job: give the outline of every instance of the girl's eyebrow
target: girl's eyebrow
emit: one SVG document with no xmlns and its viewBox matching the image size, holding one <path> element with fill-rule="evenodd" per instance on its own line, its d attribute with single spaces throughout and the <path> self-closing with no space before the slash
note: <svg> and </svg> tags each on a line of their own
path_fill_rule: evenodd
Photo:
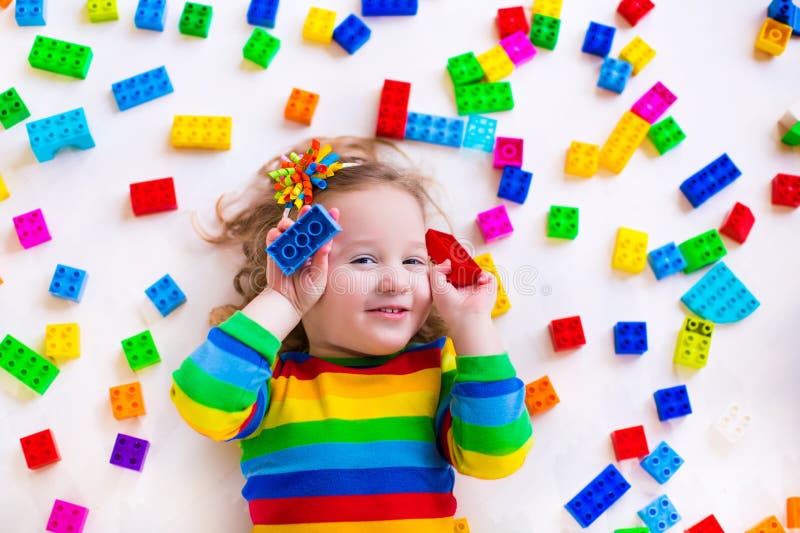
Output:
<svg viewBox="0 0 800 533">
<path fill-rule="evenodd" d="M 370 239 L 360 239 L 349 242 L 342 250 L 347 250 L 356 246 L 365 245 L 374 245 L 376 242 L 376 240 Z M 427 248 L 424 242 L 417 240 L 412 240 L 407 242 L 407 246 L 411 249 L 416 251 L 421 250 L 427 252 Z"/>
</svg>

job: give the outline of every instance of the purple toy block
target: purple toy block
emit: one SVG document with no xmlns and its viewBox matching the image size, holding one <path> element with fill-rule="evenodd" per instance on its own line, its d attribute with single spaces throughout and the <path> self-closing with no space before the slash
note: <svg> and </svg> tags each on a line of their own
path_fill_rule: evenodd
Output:
<svg viewBox="0 0 800 533">
<path fill-rule="evenodd" d="M 497 137 L 494 152 L 494 157 L 493 168 L 503 169 L 506 166 L 522 167 L 523 155 L 523 139 L 502 137 Z"/>
<path fill-rule="evenodd" d="M 87 508 L 64 501 L 56 499 L 45 531 L 56 533 L 82 533 L 89 511 Z"/>
<path fill-rule="evenodd" d="M 141 439 L 128 435 L 118 433 L 109 463 L 125 468 L 141 472 L 150 445 L 147 440 Z"/>
<path fill-rule="evenodd" d="M 477 223 L 486 243 L 511 235 L 513 228 L 507 213 L 505 205 L 501 205 L 478 214 L 477 219 Z"/>
<path fill-rule="evenodd" d="M 536 55 L 536 51 L 527 34 L 518 31 L 500 40 L 500 44 L 503 48 L 511 60 L 513 64 L 517 67 L 531 60 Z"/>
<path fill-rule="evenodd" d="M 631 109 L 631 111 L 651 124 L 655 123 L 658 119 L 678 98 L 665 86 L 661 82 L 657 82 L 654 86 L 637 101 Z"/>
<path fill-rule="evenodd" d="M 41 209 L 37 209 L 33 211 L 19 215 L 13 218 L 13 222 L 18 236 L 19 241 L 23 248 L 27 249 L 45 242 L 51 240 L 51 238 Z"/>
</svg>

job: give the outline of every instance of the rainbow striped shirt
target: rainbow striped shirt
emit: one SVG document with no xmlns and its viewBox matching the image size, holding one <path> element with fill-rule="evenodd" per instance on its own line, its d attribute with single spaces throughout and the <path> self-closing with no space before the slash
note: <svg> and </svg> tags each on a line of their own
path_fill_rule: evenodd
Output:
<svg viewBox="0 0 800 533">
<path fill-rule="evenodd" d="M 508 476 L 520 467 L 533 443 L 530 421 L 524 407 L 524 384 L 516 376 L 507 354 L 473 356 L 455 355 L 450 340 L 443 337 L 429 344 L 412 344 L 396 354 L 369 358 L 325 359 L 298 352 L 286 352 L 276 357 L 281 341 L 240 312 L 210 331 L 206 340 L 173 372 L 172 400 L 190 427 L 215 440 L 238 440 L 242 451 L 241 469 L 247 481 L 241 493 L 248 502 L 255 533 L 453 533 L 456 501 L 453 495 L 454 471 L 479 478 L 492 479 Z"/>
</svg>

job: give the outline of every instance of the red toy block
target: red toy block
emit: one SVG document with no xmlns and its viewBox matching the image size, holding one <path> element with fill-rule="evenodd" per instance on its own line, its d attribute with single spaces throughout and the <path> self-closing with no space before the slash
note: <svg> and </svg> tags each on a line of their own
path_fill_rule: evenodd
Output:
<svg viewBox="0 0 800 533">
<path fill-rule="evenodd" d="M 580 317 L 574 316 L 551 321 L 549 328 L 553 345 L 555 351 L 561 351 L 579 347 L 586 343 Z"/>
<path fill-rule="evenodd" d="M 435 264 L 439 264 L 450 258 L 452 267 L 450 273 L 446 277 L 454 286 L 459 287 L 475 284 L 482 270 L 480 266 L 476 263 L 468 253 L 452 235 L 432 229 L 426 231 L 426 247 L 429 255 Z"/>
<path fill-rule="evenodd" d="M 137 216 L 178 209 L 173 179 L 171 176 L 166 178 L 134 183 L 130 183 L 130 192 L 131 204 L 134 215 Z"/>
<path fill-rule="evenodd" d="M 781 205 L 795 208 L 800 206 L 800 176 L 785 174 L 777 174 L 772 181 L 772 203 L 775 205 Z"/>
<path fill-rule="evenodd" d="M 500 8 L 497 12 L 496 22 L 500 38 L 502 39 L 518 31 L 528 34 L 530 29 L 524 9 L 522 6 L 507 8 Z"/>
<path fill-rule="evenodd" d="M 693 526 L 687 529 L 685 533 L 725 533 L 724 531 L 713 514 L 712 514 Z"/>
<path fill-rule="evenodd" d="M 631 26 L 635 26 L 640 19 L 644 17 L 647 13 L 655 7 L 652 1 L 648 0 L 622 0 L 618 6 L 617 11 Z"/>
<path fill-rule="evenodd" d="M 405 130 L 407 118 L 408 103 L 410 95 L 411 85 L 410 83 L 386 79 L 381 94 L 380 104 L 376 130 L 376 136 L 388 137 L 402 140 L 405 136 Z"/>
<path fill-rule="evenodd" d="M 721 233 L 740 243 L 745 242 L 754 223 L 755 219 L 750 208 L 741 203 L 737 202 L 732 209 L 720 230 Z"/>
<path fill-rule="evenodd" d="M 611 438 L 617 461 L 627 459 L 643 457 L 650 454 L 643 426 L 642 425 L 615 431 L 611 433 Z"/>
<path fill-rule="evenodd" d="M 50 428 L 40 432 L 21 438 L 20 441 L 23 452 L 28 468 L 34 470 L 61 460 L 60 456 Z"/>
</svg>

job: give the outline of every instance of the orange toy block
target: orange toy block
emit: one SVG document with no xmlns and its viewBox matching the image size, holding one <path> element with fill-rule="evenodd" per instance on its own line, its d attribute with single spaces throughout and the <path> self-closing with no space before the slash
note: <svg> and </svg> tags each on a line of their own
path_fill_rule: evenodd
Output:
<svg viewBox="0 0 800 533">
<path fill-rule="evenodd" d="M 314 93 L 302 90 L 294 87 L 286 105 L 284 115 L 286 119 L 301 123 L 310 126 L 319 100 L 319 94 Z"/>
<path fill-rule="evenodd" d="M 525 403 L 528 410 L 531 415 L 542 413 L 550 409 L 560 402 L 560 400 L 547 375 L 537 380 L 526 385 L 525 394 Z"/>
<path fill-rule="evenodd" d="M 786 533 L 785 530 L 776 517 L 774 515 L 767 518 L 752 528 L 747 530 L 745 533 Z"/>
<path fill-rule="evenodd" d="M 12 0 L 0 0 L 0 7 L 5 8 L 9 6 Z"/>
<path fill-rule="evenodd" d="M 120 420 L 146 414 L 142 394 L 140 382 L 134 382 L 127 384 L 109 388 L 111 405 L 113 414 L 116 419 Z"/>
<path fill-rule="evenodd" d="M 800 528 L 800 496 L 796 497 L 791 497 L 787 498 L 787 527 L 791 529 L 796 528 Z"/>
</svg>

